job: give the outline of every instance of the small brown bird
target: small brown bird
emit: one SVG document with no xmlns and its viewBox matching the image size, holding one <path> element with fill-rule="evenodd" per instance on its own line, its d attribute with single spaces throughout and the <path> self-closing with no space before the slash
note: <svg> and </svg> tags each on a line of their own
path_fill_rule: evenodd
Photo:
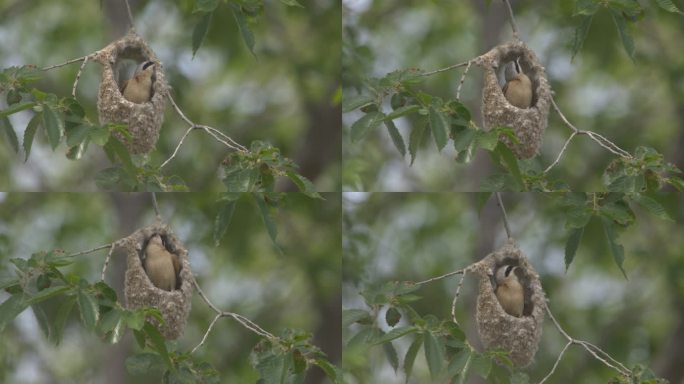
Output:
<svg viewBox="0 0 684 384">
<path fill-rule="evenodd" d="M 126 80 L 121 88 L 122 95 L 128 100 L 135 103 L 144 103 L 150 101 L 153 91 L 152 86 L 155 80 L 156 72 L 156 63 L 152 61 L 145 61 L 137 68 L 134 74 L 130 79 Z"/>
<path fill-rule="evenodd" d="M 151 282 L 158 288 L 169 291 L 173 291 L 176 287 L 177 278 L 180 267 L 179 261 L 177 256 L 166 249 L 159 234 L 154 234 L 149 241 L 145 253 L 144 268 Z"/>
<path fill-rule="evenodd" d="M 520 317 L 522 315 L 524 306 L 524 297 L 523 288 L 517 276 L 514 272 L 519 267 L 510 265 L 502 265 L 497 271 L 495 277 L 497 285 L 495 293 L 503 309 L 509 314 L 516 317 Z"/>
<path fill-rule="evenodd" d="M 517 58 L 513 61 L 508 63 L 505 70 L 505 76 L 507 83 L 504 85 L 503 90 L 504 95 L 511 105 L 524 109 L 531 107 L 532 97 L 532 85 L 528 76 L 524 74 Z"/>
</svg>

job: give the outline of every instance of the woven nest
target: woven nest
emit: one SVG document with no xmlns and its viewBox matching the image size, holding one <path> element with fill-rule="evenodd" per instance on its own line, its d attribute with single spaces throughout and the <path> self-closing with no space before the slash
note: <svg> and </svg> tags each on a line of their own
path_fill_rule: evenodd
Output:
<svg viewBox="0 0 684 384">
<path fill-rule="evenodd" d="M 191 299 L 193 291 L 193 276 L 190 268 L 187 251 L 176 237 L 167 227 L 160 224 L 156 224 L 138 230 L 121 241 L 121 247 L 127 255 L 127 269 L 125 275 L 125 297 L 127 309 L 137 309 L 143 307 L 154 307 L 159 309 L 164 320 L 164 324 L 160 324 L 155 318 L 148 318 L 149 321 L 159 329 L 162 335 L 168 339 L 175 339 L 182 335 L 184 330 L 191 307 Z M 141 262 L 144 250 L 150 237 L 155 234 L 160 234 L 168 250 L 178 256 L 181 263 L 180 275 L 180 287 L 172 291 L 163 290 L 153 285 L 145 271 Z"/>
<path fill-rule="evenodd" d="M 486 257 L 475 265 L 473 271 L 479 275 L 479 292 L 477 300 L 477 310 L 476 317 L 478 332 L 483 343 L 487 349 L 498 349 L 507 351 L 514 364 L 519 367 L 525 367 L 531 364 L 537 351 L 542 332 L 542 328 L 545 312 L 545 297 L 538 274 L 526 258 L 513 242 L 509 241 L 506 245 Z M 504 311 L 495 295 L 492 277 L 499 266 L 505 264 L 520 266 L 517 270 L 519 279 L 524 289 L 524 308 L 522 317 L 514 317 Z"/>
<path fill-rule="evenodd" d="M 149 48 L 142 38 L 134 34 L 129 34 L 121 39 L 112 43 L 96 53 L 94 59 L 102 65 L 102 77 L 100 85 L 97 104 L 100 124 L 113 123 L 127 124 L 130 137 L 118 132 L 113 132 L 114 136 L 121 141 L 132 154 L 141 154 L 148 153 L 153 150 L 159 137 L 160 130 L 163 123 L 167 85 L 162 67 L 154 52 Z M 140 63 L 149 60 L 157 62 L 156 79 L 153 84 L 153 95 L 150 101 L 145 103 L 134 103 L 125 99 L 120 91 L 120 86 L 125 79 L 118 79 L 118 71 L 121 66 L 121 61 L 127 59 Z"/>
<path fill-rule="evenodd" d="M 542 137 L 547 125 L 548 114 L 551 103 L 551 90 L 546 77 L 545 71 L 535 54 L 523 42 L 516 41 L 498 46 L 478 58 L 478 63 L 485 71 L 482 108 L 485 129 L 490 129 L 505 126 L 513 128 L 519 143 L 515 145 L 508 136 L 500 138 L 520 160 L 530 158 L 537 154 L 542 144 Z M 532 83 L 533 95 L 531 107 L 526 109 L 521 109 L 511 105 L 505 97 L 498 81 L 497 72 L 504 69 L 505 65 L 519 57 L 519 62 L 523 71 L 530 79 Z"/>
</svg>

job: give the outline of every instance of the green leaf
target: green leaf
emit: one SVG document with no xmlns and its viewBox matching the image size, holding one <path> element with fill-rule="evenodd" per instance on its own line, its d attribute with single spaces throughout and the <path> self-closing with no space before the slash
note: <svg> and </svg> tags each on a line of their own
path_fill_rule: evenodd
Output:
<svg viewBox="0 0 684 384">
<path fill-rule="evenodd" d="M 18 153 L 19 147 L 18 138 L 14 129 L 9 120 L 5 115 L 0 118 L 0 125 L 5 133 L 10 144 L 15 153 Z"/>
<path fill-rule="evenodd" d="M 623 268 L 624 258 L 624 250 L 623 246 L 617 243 L 617 236 L 615 232 L 614 224 L 610 220 L 606 218 L 602 218 L 602 222 L 604 230 L 605 235 L 608 242 L 611 253 L 615 262 L 627 280 L 626 274 Z"/>
<path fill-rule="evenodd" d="M 133 375 L 145 375 L 151 373 L 161 373 L 167 370 L 162 358 L 158 354 L 145 352 L 130 356 L 125 360 L 126 370 Z"/>
<path fill-rule="evenodd" d="M 684 14 L 671 0 L 656 0 L 657 5 L 662 9 L 668 12 L 675 13 Z"/>
<path fill-rule="evenodd" d="M 432 333 L 426 332 L 424 335 L 424 342 L 425 356 L 427 361 L 430 374 L 433 380 L 438 377 L 438 376 L 441 371 L 444 358 L 443 345 L 434 337 Z"/>
<path fill-rule="evenodd" d="M 93 127 L 89 132 L 89 137 L 96 145 L 101 146 L 106 145 L 109 140 L 110 136 L 110 130 L 106 127 Z"/>
<path fill-rule="evenodd" d="M 399 363 L 397 353 L 394 347 L 391 343 L 386 343 L 382 345 L 384 352 L 395 372 L 397 371 Z"/>
<path fill-rule="evenodd" d="M 423 334 L 416 334 L 414 339 L 407 351 L 404 360 L 404 369 L 406 376 L 406 382 L 408 383 L 410 377 L 412 372 L 414 362 L 418 352 L 419 352 L 420 348 L 423 343 Z"/>
<path fill-rule="evenodd" d="M 126 315 L 126 325 L 130 328 L 134 330 L 142 330 L 145 324 L 145 312 L 141 310 L 137 310 L 133 312 L 128 312 Z"/>
<path fill-rule="evenodd" d="M 375 99 L 368 95 L 358 95 L 351 97 L 344 97 L 342 105 L 342 109 L 343 113 L 346 113 L 368 105 L 374 103 Z"/>
<path fill-rule="evenodd" d="M 494 151 L 494 150 L 499 142 L 498 135 L 497 131 L 489 131 L 487 132 L 479 130 L 476 133 L 474 140 L 477 146 L 482 148 L 488 151 Z"/>
<path fill-rule="evenodd" d="M 320 367 L 324 372 L 329 379 L 334 383 L 338 383 L 338 371 L 336 367 L 328 361 L 322 358 L 314 359 L 313 363 Z"/>
<path fill-rule="evenodd" d="M 655 200 L 645 195 L 637 194 L 632 197 L 633 200 L 655 216 L 668 221 L 674 221 L 666 211 L 664 207 L 659 203 Z"/>
<path fill-rule="evenodd" d="M 192 50 L 193 58 L 198 50 L 202 44 L 208 33 L 209 28 L 212 19 L 213 13 L 205 13 L 200 19 L 198 23 L 194 26 L 192 34 Z"/>
<path fill-rule="evenodd" d="M 124 145 L 114 136 L 110 136 L 109 140 L 105 146 L 105 150 L 110 152 L 115 155 L 121 162 L 126 171 L 131 174 L 136 174 L 137 170 L 131 158 L 130 154 Z"/>
<path fill-rule="evenodd" d="M 352 142 L 356 142 L 365 137 L 368 132 L 372 129 L 374 129 L 381 124 L 385 116 L 382 112 L 376 111 L 368 113 L 352 124 L 351 131 L 351 136 Z"/>
<path fill-rule="evenodd" d="M 45 312 L 41 306 L 37 305 L 31 305 L 31 308 L 42 332 L 46 339 L 51 339 L 51 327 L 50 322 Z"/>
<path fill-rule="evenodd" d="M 49 141 L 53 150 L 58 146 L 63 130 L 63 122 L 54 110 L 47 105 L 43 105 L 44 109 L 43 114 L 43 122 L 47 132 Z"/>
<path fill-rule="evenodd" d="M 60 286 L 56 286 L 44 289 L 40 291 L 36 294 L 29 298 L 26 303 L 30 305 L 35 304 L 53 297 L 65 292 L 71 289 L 71 287 L 67 285 Z"/>
<path fill-rule="evenodd" d="M 65 133 L 66 135 L 66 143 L 68 147 L 72 147 L 76 146 L 80 144 L 87 138 L 90 131 L 92 127 L 86 124 L 82 124 L 76 126 L 72 128 L 67 129 Z"/>
<path fill-rule="evenodd" d="M 598 11 L 599 7 L 599 3 L 595 0 L 577 0 L 575 4 L 575 11 L 573 16 L 581 15 L 588 16 L 594 15 Z"/>
<path fill-rule="evenodd" d="M 398 129 L 393 121 L 385 121 L 384 123 L 387 128 L 391 138 L 395 146 L 404 158 L 406 151 L 405 144 L 401 135 Z"/>
<path fill-rule="evenodd" d="M 615 23 L 621 38 L 622 43 L 625 50 L 629 57 L 634 61 L 635 46 L 630 32 L 623 16 L 620 12 L 611 9 L 611 15 Z"/>
<path fill-rule="evenodd" d="M 471 363 L 471 367 L 475 373 L 482 377 L 486 379 L 488 377 L 492 367 L 492 360 L 488 356 L 480 354 L 476 354 L 473 358 Z"/>
<path fill-rule="evenodd" d="M 71 312 L 76 301 L 75 296 L 67 296 L 61 303 L 54 319 L 52 336 L 51 340 L 55 345 L 59 345 L 61 342 L 66 322 Z"/>
<path fill-rule="evenodd" d="M 2 303 L 0 306 L 0 333 L 4 330 L 5 326 L 10 322 L 14 320 L 14 318 L 20 314 L 23 310 L 27 308 L 28 304 L 23 300 L 23 293 L 19 293 L 13 295 Z"/>
<path fill-rule="evenodd" d="M 476 203 L 478 215 L 480 215 L 484 206 L 491 197 L 492 196 L 492 192 L 477 192 L 475 193 L 476 199 Z"/>
<path fill-rule="evenodd" d="M 409 144 L 409 151 L 411 155 L 411 160 L 410 164 L 413 164 L 417 154 L 417 151 L 420 145 L 424 138 L 427 126 L 426 124 L 420 124 L 420 123 L 413 127 L 410 135 Z"/>
<path fill-rule="evenodd" d="M 294 6 L 304 8 L 302 5 L 295 0 L 279 0 L 284 4 L 290 6 Z"/>
<path fill-rule="evenodd" d="M 447 128 L 449 124 L 447 117 L 442 113 L 438 111 L 431 105 L 429 108 L 429 122 L 435 142 L 437 146 L 438 150 L 442 150 L 446 144 L 448 139 L 447 134 Z"/>
<path fill-rule="evenodd" d="M 471 144 L 473 142 L 478 131 L 474 130 L 475 129 L 466 128 L 457 133 L 454 137 L 454 146 L 455 150 L 460 152 L 466 150 Z"/>
<path fill-rule="evenodd" d="M 10 115 L 33 107 L 37 104 L 34 102 L 25 102 L 23 103 L 13 104 L 13 105 L 6 109 L 0 111 L 0 117 L 2 117 Z"/>
<path fill-rule="evenodd" d="M 572 54 L 572 61 L 576 55 L 580 51 L 587 36 L 592 22 L 593 16 L 583 16 L 575 30 L 573 45 Z"/>
<path fill-rule="evenodd" d="M 77 294 L 77 299 L 82 321 L 87 330 L 93 330 L 99 318 L 99 308 L 96 299 L 90 294 L 80 289 Z"/>
<path fill-rule="evenodd" d="M 375 340 L 373 344 L 375 345 L 388 342 L 392 340 L 396 339 L 411 333 L 417 332 L 418 329 L 414 326 L 402 326 L 404 327 L 399 327 L 391 330 L 380 337 L 379 339 Z"/>
<path fill-rule="evenodd" d="M 165 339 L 157 329 L 153 325 L 148 322 L 147 321 L 143 327 L 143 330 L 149 339 L 150 340 L 152 349 L 156 351 L 161 356 L 163 360 L 169 368 L 173 366 L 166 347 Z"/>
<path fill-rule="evenodd" d="M 472 357 L 470 349 L 464 348 L 457 352 L 452 359 L 449 364 L 447 370 L 447 374 L 449 378 L 453 377 L 458 374 L 461 374 L 461 377 L 467 375 L 467 371 L 465 369 Z"/>
<path fill-rule="evenodd" d="M 565 266 L 567 271 L 574 258 L 584 231 L 585 226 L 580 228 L 576 228 L 572 230 L 569 236 L 565 246 Z"/>
<path fill-rule="evenodd" d="M 416 112 L 421 109 L 421 106 L 413 104 L 414 105 L 409 105 L 401 107 L 386 115 L 385 120 L 387 122 L 412 113 Z"/>
<path fill-rule="evenodd" d="M 223 182 L 226 187 L 226 190 L 230 192 L 250 192 L 255 190 L 255 186 L 258 180 L 258 170 L 254 169 L 234 169 L 226 172 Z"/>
<path fill-rule="evenodd" d="M 254 193 L 253 196 L 256 202 L 258 207 L 261 214 L 262 219 L 267 229 L 269 236 L 272 240 L 273 244 L 277 246 L 276 238 L 277 236 L 277 228 L 273 220 L 273 215 L 272 210 L 267 204 L 264 198 L 264 194 L 258 194 Z"/>
<path fill-rule="evenodd" d="M 500 156 L 501 161 L 511 173 L 513 177 L 520 186 L 520 190 L 524 189 L 524 183 L 517 159 L 510 149 L 504 144 L 499 141 L 495 149 L 495 153 Z"/>
<path fill-rule="evenodd" d="M 217 8 L 219 4 L 219 0 L 196 0 L 192 13 L 204 12 L 212 12 Z"/>
<path fill-rule="evenodd" d="M 124 314 L 118 309 L 114 308 L 102 316 L 99 326 L 100 331 L 107 334 L 107 342 L 114 344 L 119 342 L 125 330 L 126 320 Z"/>
<path fill-rule="evenodd" d="M 237 4 L 231 3 L 230 6 L 236 21 L 238 25 L 239 30 L 243 40 L 251 53 L 255 56 L 254 49 L 255 41 L 254 36 L 248 25 L 247 20 L 241 9 Z"/>
<path fill-rule="evenodd" d="M 215 246 L 219 246 L 221 238 L 223 237 L 232 219 L 233 214 L 235 210 L 236 204 L 235 200 L 227 203 L 221 204 L 219 211 L 216 216 L 214 226 L 214 230 L 213 234 Z"/>
<path fill-rule="evenodd" d="M 321 195 L 316 191 L 316 188 L 312 182 L 307 178 L 295 172 L 289 171 L 285 175 L 298 187 L 299 191 L 303 193 L 307 196 L 313 198 L 317 198 L 322 199 Z"/>
<path fill-rule="evenodd" d="M 24 133 L 23 146 L 25 153 L 25 161 L 27 160 L 30 154 L 31 149 L 34 137 L 37 130 L 43 120 L 42 112 L 34 115 L 32 119 L 30 120 Z"/>
<path fill-rule="evenodd" d="M 362 320 L 367 321 L 371 319 L 370 315 L 367 311 L 359 309 L 349 309 L 343 311 L 342 316 L 342 326 L 347 327 L 354 323 L 359 322 Z"/>
</svg>

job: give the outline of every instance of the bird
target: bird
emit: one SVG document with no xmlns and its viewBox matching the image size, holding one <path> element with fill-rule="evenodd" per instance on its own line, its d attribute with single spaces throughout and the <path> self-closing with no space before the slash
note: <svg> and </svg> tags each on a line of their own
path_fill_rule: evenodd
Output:
<svg viewBox="0 0 684 384">
<path fill-rule="evenodd" d="M 176 287 L 177 280 L 180 267 L 178 256 L 168 251 L 165 247 L 162 239 L 159 234 L 154 234 L 149 240 L 145 252 L 144 268 L 151 282 L 158 288 L 168 291 L 173 291 Z"/>
<path fill-rule="evenodd" d="M 144 103 L 150 101 L 152 96 L 153 91 L 152 87 L 156 76 L 156 63 L 153 61 L 145 61 L 138 66 L 134 74 L 130 79 L 126 80 L 121 88 L 122 95 L 128 100 L 134 103 Z"/>
<path fill-rule="evenodd" d="M 524 109 L 531 107 L 532 97 L 532 85 L 528 76 L 524 74 L 517 58 L 506 65 L 505 72 L 506 83 L 503 88 L 504 95 L 510 104 L 519 108 Z"/>
<path fill-rule="evenodd" d="M 509 314 L 516 317 L 520 317 L 522 315 L 524 306 L 524 298 L 523 287 L 514 271 L 520 267 L 511 265 L 502 265 L 496 272 L 495 278 L 496 284 L 496 288 L 495 293 L 503 309 Z"/>
</svg>

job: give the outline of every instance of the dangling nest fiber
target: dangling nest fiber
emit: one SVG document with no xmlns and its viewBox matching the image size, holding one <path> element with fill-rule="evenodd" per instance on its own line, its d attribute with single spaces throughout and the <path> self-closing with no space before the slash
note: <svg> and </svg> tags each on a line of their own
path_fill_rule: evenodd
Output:
<svg viewBox="0 0 684 384">
<path fill-rule="evenodd" d="M 542 137 L 547 125 L 552 93 L 546 77 L 545 70 L 534 53 L 523 42 L 515 41 L 494 48 L 478 58 L 477 64 L 484 68 L 485 73 L 482 106 L 482 110 L 485 129 L 505 126 L 513 128 L 519 143 L 515 144 L 507 137 L 500 138 L 520 160 L 530 158 L 537 154 L 542 144 Z M 503 69 L 507 63 L 517 58 L 523 71 L 531 80 L 533 92 L 531 108 L 521 109 L 511 105 L 505 97 L 497 79 L 497 71 Z"/>
<path fill-rule="evenodd" d="M 525 256 L 511 240 L 501 248 L 474 265 L 472 270 L 479 275 L 479 289 L 476 318 L 478 331 L 481 339 L 487 349 L 501 349 L 508 352 L 514 364 L 519 367 L 525 367 L 532 363 L 541 337 L 546 303 L 540 280 L 538 275 Z M 501 306 L 494 292 L 492 277 L 499 266 L 505 264 L 519 266 L 518 277 L 524 289 L 524 308 L 522 317 L 515 317 L 505 312 Z"/>
<path fill-rule="evenodd" d="M 102 77 L 100 85 L 97 104 L 100 124 L 113 123 L 128 124 L 129 137 L 118 132 L 114 132 L 115 137 L 121 141 L 132 154 L 141 154 L 148 153 L 153 150 L 159 137 L 160 130 L 163 123 L 167 85 L 162 66 L 155 54 L 142 38 L 133 33 L 130 33 L 121 39 L 112 43 L 96 53 L 94 59 L 102 65 Z M 140 63 L 149 60 L 157 62 L 156 79 L 153 84 L 153 95 L 150 101 L 145 103 L 134 103 L 125 99 L 120 91 L 120 85 L 117 81 L 118 77 L 117 71 L 121 68 L 120 61 L 127 59 Z M 123 79 L 119 82 L 123 83 Z"/>
<path fill-rule="evenodd" d="M 191 299 L 193 291 L 193 276 L 190 268 L 187 251 L 176 237 L 165 225 L 156 224 L 138 230 L 121 241 L 121 247 L 127 255 L 127 269 L 125 275 L 125 297 L 127 309 L 135 309 L 148 306 L 159 308 L 165 323 L 161 325 L 156 319 L 148 318 L 167 339 L 175 339 L 182 335 L 184 330 L 191 307 Z M 178 256 L 181 266 L 179 274 L 180 284 L 178 289 L 171 291 L 162 290 L 153 285 L 143 267 L 141 260 L 148 241 L 155 234 L 160 234 L 168 250 Z"/>
</svg>

